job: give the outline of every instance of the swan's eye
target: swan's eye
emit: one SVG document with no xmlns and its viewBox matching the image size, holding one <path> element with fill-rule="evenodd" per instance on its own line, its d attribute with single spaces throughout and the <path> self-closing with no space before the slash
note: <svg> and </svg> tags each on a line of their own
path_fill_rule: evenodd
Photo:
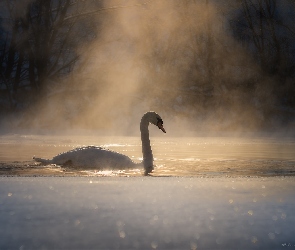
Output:
<svg viewBox="0 0 295 250">
<path fill-rule="evenodd" d="M 157 122 L 158 127 L 159 125 L 163 125 L 163 120 L 159 118 L 157 118 L 158 121 Z"/>
</svg>

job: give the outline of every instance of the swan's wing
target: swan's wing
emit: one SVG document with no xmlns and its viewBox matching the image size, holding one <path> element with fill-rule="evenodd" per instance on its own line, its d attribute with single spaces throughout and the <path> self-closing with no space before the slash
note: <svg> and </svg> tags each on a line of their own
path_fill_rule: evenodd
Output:
<svg viewBox="0 0 295 250">
<path fill-rule="evenodd" d="M 135 164 L 129 157 L 119 153 L 99 147 L 93 146 L 89 146 L 87 147 L 83 147 L 72 150 L 58 155 L 53 158 L 52 162 L 59 165 L 62 165 L 67 162 L 71 162 L 71 166 L 84 167 L 94 168 L 101 169 L 120 169 L 129 168 L 135 166 Z"/>
</svg>

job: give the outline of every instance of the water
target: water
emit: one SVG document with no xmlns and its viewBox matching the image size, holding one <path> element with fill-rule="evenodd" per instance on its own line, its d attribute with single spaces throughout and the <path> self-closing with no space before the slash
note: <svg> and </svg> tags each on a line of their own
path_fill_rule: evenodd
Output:
<svg viewBox="0 0 295 250">
<path fill-rule="evenodd" d="M 151 141 L 156 167 L 154 171 L 154 175 L 161 176 L 206 176 L 235 175 L 251 176 L 254 175 L 262 176 L 275 175 L 295 175 L 295 140 L 292 138 L 286 138 L 282 139 L 261 137 L 257 138 L 209 137 L 152 137 Z M 91 145 L 101 146 L 124 154 L 128 156 L 136 162 L 140 162 L 142 159 L 140 138 L 136 137 L 113 137 L 91 136 L 29 135 L 19 135 L 3 135 L 0 139 L 0 162 L 3 166 L 8 163 L 12 166 L 18 167 L 23 165 L 22 170 L 25 171 L 27 165 L 31 170 L 36 166 L 32 159 L 33 156 L 45 158 L 51 158 L 57 154 L 80 146 Z M 84 175 L 142 175 L 142 169 L 127 170 L 119 171 L 100 171 L 90 170 L 84 171 L 80 169 L 62 169 L 57 166 L 51 166 L 51 168 L 45 168 L 48 172 L 43 171 L 44 174 L 49 174 L 51 169 L 52 173 L 57 173 Z M 38 167 L 38 174 L 42 174 L 42 168 Z"/>
<path fill-rule="evenodd" d="M 152 177 L 144 177 L 142 169 L 115 171 L 101 171 L 64 168 L 57 166 L 40 166 L 31 160 L 33 155 L 49 158 L 61 152 L 83 145 L 99 145 L 126 154 L 136 161 L 141 161 L 141 143 L 139 138 L 128 137 L 67 136 L 21 135 L 3 135 L 0 139 L 0 239 L 0 249 L 193 249 L 295 249 L 295 215 L 295 186 L 294 161 L 295 143 L 293 139 L 209 137 L 181 138 L 161 137 L 151 138 L 156 167 Z"/>
</svg>

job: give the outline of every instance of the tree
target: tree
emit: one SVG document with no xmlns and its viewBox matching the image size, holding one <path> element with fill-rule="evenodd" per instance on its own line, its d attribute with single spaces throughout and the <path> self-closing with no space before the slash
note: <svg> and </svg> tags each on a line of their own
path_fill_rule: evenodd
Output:
<svg viewBox="0 0 295 250">
<path fill-rule="evenodd" d="M 260 0 L 256 1 L 248 0 L 242 0 L 241 9 L 237 11 L 237 15 L 231 22 L 235 37 L 251 50 L 254 56 L 258 57 L 261 67 L 266 74 L 273 75 L 277 75 L 283 78 L 294 74 L 295 59 L 294 54 L 295 46 L 293 42 L 294 36 L 293 31 L 294 21 L 294 11 L 286 1 L 266 0 Z"/>
<path fill-rule="evenodd" d="M 251 0 L 242 0 L 239 7 L 231 18 L 230 22 L 233 34 L 237 41 L 239 41 L 257 63 L 258 61 L 261 71 L 260 78 L 256 81 L 253 89 L 259 88 L 263 92 L 271 93 L 271 97 L 274 100 L 271 106 L 266 104 L 266 108 L 269 113 L 281 112 L 285 112 L 286 108 L 294 107 L 295 81 L 295 59 L 294 28 L 295 17 L 294 1 L 259 0 L 255 1 Z M 260 100 L 265 103 L 271 98 Z M 278 108 L 283 106 L 284 109 Z"/>
<path fill-rule="evenodd" d="M 15 96 L 20 88 L 29 87 L 33 90 L 38 91 L 43 90 L 47 87 L 49 80 L 54 81 L 63 77 L 73 70 L 78 60 L 79 56 L 77 48 L 92 40 L 97 34 L 99 23 L 99 19 L 86 13 L 90 10 L 99 10 L 103 7 L 101 1 L 88 1 L 52 0 L 16 1 L 6 1 L 4 14 L 1 22 L 5 24 L 6 30 L 1 32 L 1 61 L 2 85 L 7 85 L 8 91 Z"/>
</svg>

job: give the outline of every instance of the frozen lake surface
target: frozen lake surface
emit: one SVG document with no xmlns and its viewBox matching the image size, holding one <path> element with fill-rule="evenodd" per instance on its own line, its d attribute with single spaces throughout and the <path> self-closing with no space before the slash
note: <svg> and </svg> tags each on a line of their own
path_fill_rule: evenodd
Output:
<svg viewBox="0 0 295 250">
<path fill-rule="evenodd" d="M 0 207 L 0 231 L 1 235 L 0 244 L 0 249 L 269 249 L 295 249 L 295 177 L 208 178 L 192 177 L 0 177 L 0 188 L 1 192 Z"/>
</svg>

